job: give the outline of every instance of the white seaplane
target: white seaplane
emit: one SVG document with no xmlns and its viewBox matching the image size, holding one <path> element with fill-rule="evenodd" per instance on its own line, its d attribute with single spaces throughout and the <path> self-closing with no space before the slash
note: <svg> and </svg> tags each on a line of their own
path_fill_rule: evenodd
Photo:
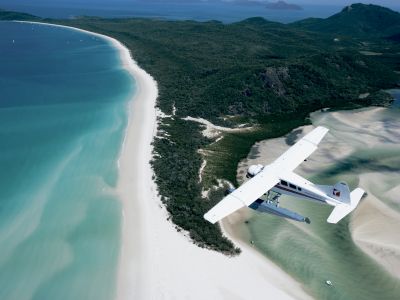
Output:
<svg viewBox="0 0 400 300">
<path fill-rule="evenodd" d="M 321 203 L 330 205 L 335 207 L 326 221 L 335 224 L 355 209 L 364 194 L 364 189 L 358 188 L 350 192 L 348 185 L 344 182 L 339 182 L 333 186 L 323 185 L 316 185 L 292 171 L 304 161 L 316 150 L 319 143 L 329 130 L 321 126 L 316 128 L 305 136 L 272 163 L 266 166 L 260 165 L 254 165 L 250 166 L 247 173 L 247 177 L 252 178 L 242 185 L 237 189 L 232 189 L 228 190 L 228 195 L 204 215 L 205 219 L 214 224 L 239 209 L 246 206 L 258 211 L 272 214 L 302 222 L 310 223 L 309 219 L 287 209 L 279 207 L 279 197 L 284 194 Z"/>
</svg>

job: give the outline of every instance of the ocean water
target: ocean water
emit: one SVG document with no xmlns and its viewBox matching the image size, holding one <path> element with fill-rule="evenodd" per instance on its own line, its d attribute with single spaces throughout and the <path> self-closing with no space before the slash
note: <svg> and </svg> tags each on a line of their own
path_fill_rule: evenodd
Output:
<svg viewBox="0 0 400 300">
<path fill-rule="evenodd" d="M 127 104 L 134 90 L 133 78 L 121 67 L 118 52 L 108 42 L 97 37 L 68 29 L 44 25 L 7 22 L 0 22 L 0 299 L 110 299 L 114 293 L 120 241 L 121 207 L 115 188 L 118 177 L 117 162 L 127 122 Z"/>
<path fill-rule="evenodd" d="M 391 109 L 383 109 L 376 112 L 369 109 L 354 112 L 314 113 L 311 118 L 313 124 L 325 126 L 330 129 L 330 133 L 322 141 L 319 148 L 296 172 L 316 183 L 323 184 L 334 184 L 340 180 L 346 180 L 352 189 L 360 186 L 369 193 L 361 202 L 357 210 L 336 225 L 328 224 L 326 220 L 333 208 L 329 206 L 304 201 L 288 196 L 281 196 L 281 206 L 295 211 L 311 218 L 311 224 L 299 223 L 264 214 L 253 214 L 248 223 L 239 226 L 248 242 L 252 240 L 256 248 L 299 281 L 307 292 L 318 299 L 383 299 L 392 300 L 400 298 L 400 280 L 375 260 L 378 257 L 387 262 L 390 269 L 390 262 L 399 262 L 397 249 L 400 245 L 400 234 L 398 230 L 400 223 L 400 208 L 398 194 L 400 183 L 400 108 L 394 104 Z M 263 147 L 268 154 L 268 159 L 274 159 L 285 144 L 285 138 L 268 141 Z M 359 248 L 355 240 L 361 240 L 375 255 L 368 254 Z M 400 100 L 399 90 L 392 90 L 392 94 Z M 332 280 L 333 287 L 325 285 L 326 280 Z M 251 160 L 245 165 L 254 164 Z"/>
</svg>

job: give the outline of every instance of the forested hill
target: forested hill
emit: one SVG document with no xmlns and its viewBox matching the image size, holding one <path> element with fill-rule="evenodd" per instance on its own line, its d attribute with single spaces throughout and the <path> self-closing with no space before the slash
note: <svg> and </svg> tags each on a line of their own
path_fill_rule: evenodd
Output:
<svg viewBox="0 0 400 300">
<path fill-rule="evenodd" d="M 41 18 L 30 14 L 17 12 L 9 11 L 4 10 L 0 9 L 0 20 L 11 20 L 36 21 L 41 19 Z"/>
<path fill-rule="evenodd" d="M 219 189 L 205 197 L 202 190 L 216 184 L 218 179 L 226 179 L 236 184 L 236 170 L 239 160 L 246 157 L 254 142 L 268 138 L 282 136 L 294 128 L 306 123 L 310 112 L 326 107 L 343 108 L 387 104 L 391 98 L 381 90 L 395 87 L 400 82 L 400 44 L 392 40 L 381 39 L 377 41 L 375 35 L 365 35 L 362 41 L 348 37 L 338 39 L 330 35 L 301 28 L 297 25 L 286 25 L 259 18 L 253 18 L 231 24 L 216 22 L 171 21 L 131 18 L 127 19 L 107 19 L 83 17 L 69 20 L 41 20 L 47 22 L 72 26 L 112 36 L 122 42 L 130 49 L 134 59 L 157 80 L 159 89 L 158 107 L 169 116 L 176 108 L 176 116 L 160 119 L 160 131 L 154 141 L 154 158 L 152 162 L 159 191 L 174 223 L 180 228 L 186 230 L 198 245 L 234 254 L 237 250 L 221 233 L 218 226 L 210 224 L 203 219 L 203 214 L 221 199 L 223 192 Z M 203 137 L 199 123 L 182 120 L 188 116 L 205 118 L 213 122 L 233 126 L 240 123 L 255 124 L 254 130 L 241 133 L 226 133 L 223 138 L 216 141 Z M 0 19 L 14 14 L 15 19 L 26 18 L 25 14 L 0 12 Z M 199 182 L 199 171 L 204 157 L 208 161 Z M 396 23 L 393 28 L 385 26 L 383 35 L 396 30 Z"/>
<path fill-rule="evenodd" d="M 353 4 L 346 7 L 340 12 L 326 19 L 310 18 L 290 24 L 295 27 L 320 32 L 355 36 L 368 37 L 374 36 L 385 37 L 391 36 L 396 34 L 400 34 L 400 13 L 387 8 L 371 4 L 367 5 L 363 4 Z"/>
</svg>

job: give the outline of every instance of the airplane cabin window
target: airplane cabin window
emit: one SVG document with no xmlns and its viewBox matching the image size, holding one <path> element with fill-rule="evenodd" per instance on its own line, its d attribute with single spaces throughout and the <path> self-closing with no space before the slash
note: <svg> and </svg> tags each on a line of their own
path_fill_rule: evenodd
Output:
<svg viewBox="0 0 400 300">
<path fill-rule="evenodd" d="M 297 188 L 300 192 L 302 189 L 303 188 L 297 187 Z"/>
<path fill-rule="evenodd" d="M 289 184 L 290 188 L 296 189 L 296 186 L 292 184 Z"/>
</svg>

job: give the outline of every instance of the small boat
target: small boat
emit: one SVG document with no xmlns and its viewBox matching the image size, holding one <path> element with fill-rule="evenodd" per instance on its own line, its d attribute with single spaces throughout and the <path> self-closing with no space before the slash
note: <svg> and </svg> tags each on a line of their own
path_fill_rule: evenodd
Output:
<svg viewBox="0 0 400 300">
<path fill-rule="evenodd" d="M 325 282 L 328 286 L 332 286 L 333 285 L 331 281 L 330 280 L 326 280 Z"/>
</svg>

